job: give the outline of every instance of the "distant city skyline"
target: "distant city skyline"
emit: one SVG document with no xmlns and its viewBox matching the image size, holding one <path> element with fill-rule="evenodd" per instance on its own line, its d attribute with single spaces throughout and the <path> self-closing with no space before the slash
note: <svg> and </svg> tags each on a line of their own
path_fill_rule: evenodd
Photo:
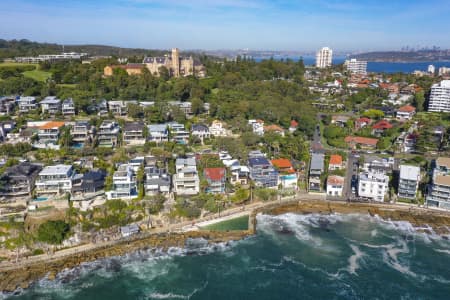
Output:
<svg viewBox="0 0 450 300">
<path fill-rule="evenodd" d="M 394 3 L 388 3 L 372 0 L 351 1 L 347 0 L 276 0 L 272 1 L 266 0 L 193 0 L 189 1 L 175 0 L 129 0 L 65 1 L 59 0 L 51 1 L 15 0 L 12 4 L 0 6 L 2 17 L 0 21 L 0 38 L 9 39 L 27 39 L 35 41 L 65 44 L 101 44 L 132 48 L 165 49 L 176 47 L 183 49 L 203 49 L 207 50 L 228 49 L 274 50 L 314 52 L 323 47 L 327 46 L 338 52 L 348 52 L 390 50 L 399 50 L 407 45 L 411 47 L 431 47 L 435 45 L 444 49 L 450 48 L 450 40 L 444 38 L 443 29 L 450 27 L 450 2 L 442 0 L 399 0 Z"/>
</svg>

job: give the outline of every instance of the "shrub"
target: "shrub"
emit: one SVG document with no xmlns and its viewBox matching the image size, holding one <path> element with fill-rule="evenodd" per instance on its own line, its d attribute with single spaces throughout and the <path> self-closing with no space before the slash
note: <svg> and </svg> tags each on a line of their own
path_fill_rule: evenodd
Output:
<svg viewBox="0 0 450 300">
<path fill-rule="evenodd" d="M 44 251 L 41 249 L 34 249 L 32 253 L 33 257 L 35 255 L 39 255 L 44 254 Z"/>
<path fill-rule="evenodd" d="M 38 233 L 37 237 L 39 241 L 45 242 L 51 244 L 61 244 L 64 239 L 68 236 L 70 229 L 70 225 L 63 221 L 57 220 L 59 221 L 48 221 L 40 225 L 38 229 Z"/>
</svg>

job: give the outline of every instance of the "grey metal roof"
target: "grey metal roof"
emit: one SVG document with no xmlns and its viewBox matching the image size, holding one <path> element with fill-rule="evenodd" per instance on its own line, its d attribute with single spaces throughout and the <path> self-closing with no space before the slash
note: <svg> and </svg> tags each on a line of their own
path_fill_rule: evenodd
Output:
<svg viewBox="0 0 450 300">
<path fill-rule="evenodd" d="M 144 123 L 140 122 L 134 122 L 130 123 L 125 123 L 124 127 L 124 131 L 142 131 L 145 125 Z"/>
<path fill-rule="evenodd" d="M 209 132 L 209 128 L 206 125 L 202 124 L 194 124 L 196 125 L 192 125 L 191 131 L 196 131 Z"/>
<path fill-rule="evenodd" d="M 153 124 L 148 126 L 150 133 L 153 132 L 163 132 L 167 131 L 167 125 L 165 124 Z"/>
<path fill-rule="evenodd" d="M 312 155 L 311 161 L 311 165 L 310 169 L 313 170 L 319 170 L 323 171 L 324 169 L 324 154 L 314 153 Z"/>
<path fill-rule="evenodd" d="M 4 175 L 10 177 L 22 177 L 26 178 L 33 177 L 33 175 L 37 175 L 42 169 L 42 165 L 29 163 L 30 162 L 24 162 L 17 165 L 9 167 L 6 169 Z"/>
</svg>

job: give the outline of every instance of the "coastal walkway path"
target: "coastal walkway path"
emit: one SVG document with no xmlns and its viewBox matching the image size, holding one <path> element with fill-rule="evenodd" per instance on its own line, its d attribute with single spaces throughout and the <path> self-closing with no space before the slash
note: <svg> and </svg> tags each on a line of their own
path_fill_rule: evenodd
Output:
<svg viewBox="0 0 450 300">
<path fill-rule="evenodd" d="M 296 195 L 282 198 L 272 201 L 250 203 L 239 207 L 235 207 L 213 214 L 193 220 L 163 225 L 165 226 L 150 229 L 126 238 L 119 238 L 114 240 L 83 244 L 69 248 L 60 250 L 53 253 L 48 253 L 34 256 L 30 256 L 26 258 L 22 257 L 14 261 L 4 261 L 0 263 L 0 270 L 6 270 L 28 265 L 37 262 L 57 260 L 66 257 L 91 250 L 110 247 L 114 245 L 129 240 L 142 239 L 152 235 L 175 232 L 183 232 L 200 229 L 196 226 L 200 224 L 203 226 L 246 215 L 250 215 L 254 210 L 272 206 L 278 203 L 284 203 L 295 202 L 301 200 L 324 200 L 319 195 L 303 194 Z"/>
<path fill-rule="evenodd" d="M 193 230 L 199 230 L 198 225 L 203 226 L 246 215 L 250 215 L 256 210 L 267 208 L 279 204 L 283 204 L 296 203 L 300 201 L 304 202 L 315 201 L 325 201 L 325 195 L 309 194 L 299 194 L 272 201 L 250 203 L 239 207 L 234 207 L 219 213 L 209 215 L 205 217 L 193 220 L 171 224 L 167 224 L 161 227 L 153 228 L 128 237 L 123 237 L 108 241 L 104 241 L 93 243 L 89 243 L 61 250 L 51 253 L 33 256 L 26 258 L 21 258 L 15 261 L 4 261 L 0 263 L 0 270 L 16 269 L 19 267 L 25 267 L 28 265 L 39 262 L 49 262 L 73 255 L 97 249 L 105 249 L 120 243 L 148 238 L 154 235 L 172 233 L 180 233 Z M 374 206 L 394 210 L 399 209 L 403 210 L 407 207 L 411 210 L 420 211 L 426 214 L 431 212 L 438 213 L 437 211 L 415 205 L 401 204 L 369 203 Z M 328 202 L 339 202 L 346 203 L 346 201 L 327 201 Z M 444 214 L 446 212 L 439 212 Z"/>
</svg>

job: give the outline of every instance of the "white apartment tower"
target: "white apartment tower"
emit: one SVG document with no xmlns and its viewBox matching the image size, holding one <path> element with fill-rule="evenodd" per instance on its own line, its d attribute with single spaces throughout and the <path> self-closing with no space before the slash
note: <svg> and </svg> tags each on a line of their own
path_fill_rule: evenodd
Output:
<svg viewBox="0 0 450 300">
<path fill-rule="evenodd" d="M 431 89 L 429 105 L 429 112 L 450 112 L 450 80 L 444 80 L 439 83 L 434 84 Z"/>
<path fill-rule="evenodd" d="M 363 61 L 355 59 L 349 59 L 351 60 L 346 60 L 345 64 L 346 66 L 347 71 L 348 71 L 355 74 L 360 74 L 364 75 L 367 74 L 367 61 Z"/>
<path fill-rule="evenodd" d="M 316 67 L 319 68 L 323 68 L 330 67 L 332 64 L 332 49 L 331 49 L 327 47 L 323 47 L 322 49 L 317 52 L 316 57 Z"/>
<path fill-rule="evenodd" d="M 436 70 L 434 65 L 429 65 L 428 68 L 428 73 L 433 74 L 434 75 Z"/>
</svg>

